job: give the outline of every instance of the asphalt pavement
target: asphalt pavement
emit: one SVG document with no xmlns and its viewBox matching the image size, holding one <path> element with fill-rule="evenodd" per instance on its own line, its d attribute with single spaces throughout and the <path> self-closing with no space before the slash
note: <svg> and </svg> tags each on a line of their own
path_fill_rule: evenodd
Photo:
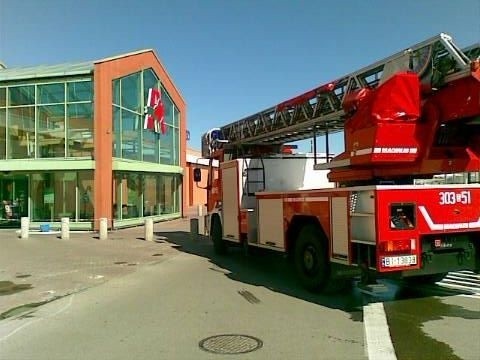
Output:
<svg viewBox="0 0 480 360">
<path fill-rule="evenodd" d="M 32 232 L 27 239 L 21 239 L 16 231 L 12 229 L 0 231 L 0 319 L 12 315 L 11 311 L 18 312 L 18 307 L 44 304 L 70 294 L 79 292 L 133 272 L 142 265 L 159 263 L 176 252 L 175 245 L 162 240 L 162 236 L 154 236 L 155 242 L 144 241 L 144 226 L 110 231 L 107 240 L 99 240 L 97 232 L 70 232 L 70 240 L 62 240 L 57 232 L 43 234 Z M 185 218 L 154 224 L 154 233 L 176 230 L 181 231 L 189 231 L 189 219 Z"/>
</svg>

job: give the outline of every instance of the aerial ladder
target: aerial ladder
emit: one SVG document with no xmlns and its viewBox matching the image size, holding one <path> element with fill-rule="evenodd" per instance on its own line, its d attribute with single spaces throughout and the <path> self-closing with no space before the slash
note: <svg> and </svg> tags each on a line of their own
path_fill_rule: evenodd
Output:
<svg viewBox="0 0 480 360">
<path fill-rule="evenodd" d="M 222 254 L 230 244 L 237 243 L 247 248 L 255 246 L 286 253 L 294 259 L 296 270 L 303 285 L 312 290 L 324 289 L 341 274 L 360 274 L 365 278 L 388 275 L 426 281 L 438 280 L 449 271 L 461 269 L 480 270 L 480 186 L 476 184 L 421 186 L 415 184 L 415 179 L 430 178 L 437 174 L 480 171 L 480 44 L 461 50 L 450 36 L 442 33 L 378 62 L 242 119 L 206 132 L 202 137 L 202 155 L 210 160 L 211 167 L 207 182 L 208 200 L 207 226 L 216 250 Z M 287 154 L 287 143 L 313 138 L 313 160 Z M 344 132 L 345 151 L 332 157 L 329 150 L 329 134 Z M 322 158 L 318 157 L 316 139 L 325 135 L 326 150 Z"/>
</svg>

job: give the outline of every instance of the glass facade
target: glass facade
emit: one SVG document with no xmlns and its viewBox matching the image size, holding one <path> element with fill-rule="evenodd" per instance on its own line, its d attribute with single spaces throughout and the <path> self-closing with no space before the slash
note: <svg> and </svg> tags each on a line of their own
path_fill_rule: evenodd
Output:
<svg viewBox="0 0 480 360">
<path fill-rule="evenodd" d="M 62 217 L 68 217 L 72 222 L 91 221 L 93 217 L 93 170 L 84 171 L 58 171 L 5 174 L 0 174 L 0 197 L 2 204 L 0 211 L 0 227 L 7 222 L 19 223 L 21 217 L 29 216 L 32 222 L 59 222 Z"/>
<path fill-rule="evenodd" d="M 94 109 L 93 78 L 88 74 L 60 78 L 38 79 L 0 83 L 0 160 L 26 160 L 15 168 L 22 170 L 0 172 L 0 227 L 19 226 L 21 217 L 28 216 L 32 223 L 60 222 L 62 217 L 69 217 L 71 223 L 81 223 L 79 227 L 91 227 L 96 216 L 94 212 L 95 200 L 94 193 L 106 189 L 94 189 L 94 173 L 92 160 L 94 152 Z M 113 80 L 112 124 L 113 128 L 113 158 L 158 164 L 179 166 L 180 160 L 179 138 L 180 112 L 152 69 L 145 69 Z M 181 210 L 181 175 L 166 173 L 165 167 L 160 167 L 162 172 L 113 171 L 112 194 L 112 220 L 128 223 L 141 221 L 141 217 L 179 214 Z M 148 92 L 152 88 L 159 88 L 164 103 L 167 132 L 162 134 L 143 128 Z M 77 169 L 73 159 L 81 160 L 82 170 Z M 34 170 L 28 169 L 31 163 L 36 163 Z"/>
<path fill-rule="evenodd" d="M 114 157 L 169 165 L 179 165 L 180 161 L 179 150 L 179 135 L 180 113 L 177 107 L 161 84 L 152 69 L 148 69 L 117 79 L 113 80 L 113 107 L 112 111 L 114 135 L 113 140 L 113 151 Z M 148 129 L 144 129 L 144 111 L 148 98 L 148 91 L 151 88 L 161 89 L 161 96 L 165 111 L 164 117 L 167 127 L 166 134 L 160 134 Z"/>
<path fill-rule="evenodd" d="M 115 172 L 114 177 L 113 194 L 113 216 L 115 220 L 122 220 L 147 216 L 155 216 L 160 215 L 175 214 L 181 212 L 181 182 L 180 175 L 176 174 L 157 174 L 122 172 Z"/>
<path fill-rule="evenodd" d="M 93 153 L 93 87 L 91 79 L 79 79 L 77 80 L 67 80 L 44 83 L 0 86 L 0 159 L 64 158 L 69 157 L 91 157 Z"/>
</svg>

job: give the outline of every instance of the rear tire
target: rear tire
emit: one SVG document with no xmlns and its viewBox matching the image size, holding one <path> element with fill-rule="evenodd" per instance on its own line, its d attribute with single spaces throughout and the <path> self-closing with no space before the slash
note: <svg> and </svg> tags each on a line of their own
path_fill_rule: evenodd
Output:
<svg viewBox="0 0 480 360">
<path fill-rule="evenodd" d="M 325 290 L 330 280 L 330 264 L 328 258 L 328 249 L 326 239 L 318 226 L 311 224 L 307 224 L 301 229 L 295 244 L 294 259 L 297 276 L 304 287 L 310 291 L 315 292 L 319 292 Z"/>
<path fill-rule="evenodd" d="M 211 229 L 210 233 L 211 235 L 211 239 L 213 243 L 214 247 L 214 250 L 216 254 L 223 255 L 227 253 L 227 246 L 226 242 L 222 238 L 222 227 L 219 219 L 217 215 L 212 218 Z"/>
</svg>

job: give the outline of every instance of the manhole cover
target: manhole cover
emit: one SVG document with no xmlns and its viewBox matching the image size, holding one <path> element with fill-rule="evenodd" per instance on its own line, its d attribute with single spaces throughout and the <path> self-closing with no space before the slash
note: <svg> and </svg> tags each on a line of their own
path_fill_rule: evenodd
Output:
<svg viewBox="0 0 480 360">
<path fill-rule="evenodd" d="M 259 349 L 263 346 L 263 342 L 259 339 L 251 336 L 246 335 L 232 334 L 226 334 L 222 335 L 218 335 L 206 338 L 202 340 L 199 344 L 200 348 L 204 350 L 212 353 L 221 354 L 239 354 L 251 352 Z"/>
</svg>

